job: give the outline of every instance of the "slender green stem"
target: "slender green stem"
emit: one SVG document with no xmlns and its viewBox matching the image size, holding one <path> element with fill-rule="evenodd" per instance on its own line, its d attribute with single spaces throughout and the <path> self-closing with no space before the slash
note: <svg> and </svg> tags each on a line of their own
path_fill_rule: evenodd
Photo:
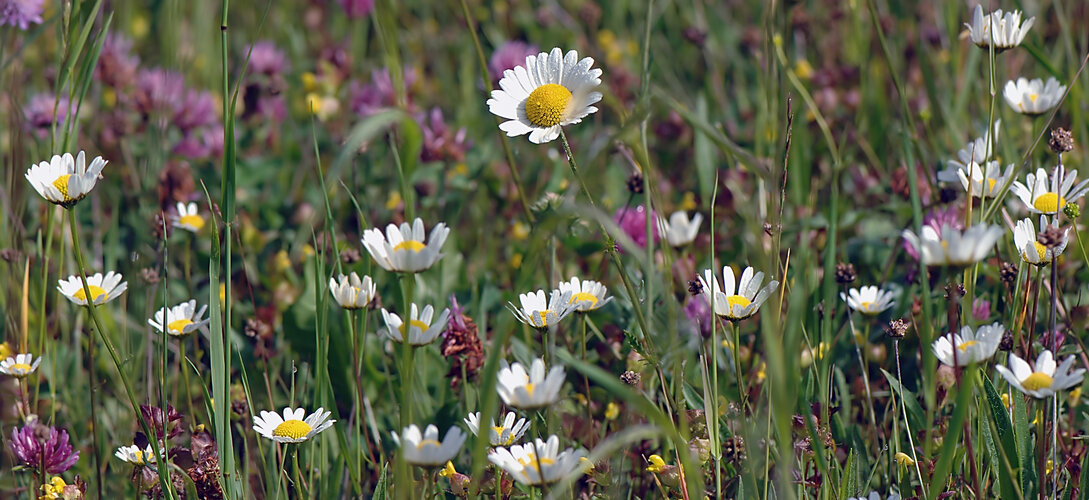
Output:
<svg viewBox="0 0 1089 500">
<path fill-rule="evenodd" d="M 97 307 L 86 278 L 86 273 L 80 243 L 75 212 L 69 208 L 68 213 L 70 230 L 73 243 L 73 252 L 77 258 L 78 272 L 83 286 L 84 294 L 88 298 L 87 305 L 100 340 L 106 346 L 129 400 L 133 413 L 147 436 L 155 436 L 145 419 L 140 416 L 139 407 L 130 383 L 123 371 L 121 361 L 98 316 Z M 168 477 L 160 475 L 160 486 L 170 500 L 175 498 L 173 487 Z M 165 458 L 157 446 L 152 446 L 157 464 L 166 464 Z"/>
</svg>

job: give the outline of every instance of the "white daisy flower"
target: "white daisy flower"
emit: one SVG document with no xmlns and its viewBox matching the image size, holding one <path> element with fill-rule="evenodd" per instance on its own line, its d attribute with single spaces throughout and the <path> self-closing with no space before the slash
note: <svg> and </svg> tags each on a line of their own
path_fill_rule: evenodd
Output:
<svg viewBox="0 0 1089 500">
<path fill-rule="evenodd" d="M 1027 183 L 1023 184 L 1019 181 L 1015 181 L 1009 189 L 1024 202 L 1030 212 L 1051 215 L 1055 214 L 1063 209 L 1066 204 L 1073 202 L 1089 192 L 1089 180 L 1085 180 L 1074 186 L 1078 170 L 1072 170 L 1066 175 L 1064 166 L 1060 165 L 1056 168 L 1055 175 L 1049 178 L 1045 169 L 1039 167 L 1035 173 L 1029 173 L 1026 177 Z"/>
<path fill-rule="evenodd" d="M 940 233 L 929 225 L 923 227 L 920 237 L 910 230 L 904 230 L 901 235 L 919 254 L 921 263 L 925 266 L 966 266 L 980 261 L 989 254 L 994 244 L 1004 233 L 1002 228 L 994 225 L 978 224 L 962 232 L 943 223 Z"/>
<path fill-rule="evenodd" d="M 533 409 L 547 406 L 559 400 L 559 394 L 565 380 L 565 372 L 563 366 L 554 366 L 546 373 L 546 367 L 544 362 L 541 358 L 537 358 L 532 361 L 529 371 L 520 363 L 516 362 L 510 365 L 504 360 L 498 373 L 496 389 L 506 405 L 521 409 Z"/>
<path fill-rule="evenodd" d="M 663 218 L 659 217 L 657 221 L 659 229 L 659 234 L 663 236 L 670 245 L 674 247 L 681 247 L 692 243 L 698 234 L 703 218 L 702 214 L 696 212 L 690 221 L 687 214 L 684 210 L 672 213 L 668 221 Z"/>
<path fill-rule="evenodd" d="M 988 326 L 981 326 L 973 333 L 971 326 L 963 326 L 959 334 L 946 334 L 934 341 L 932 346 L 935 356 L 944 364 L 948 366 L 962 366 L 983 361 L 992 357 L 997 350 L 1004 332 L 1004 326 L 997 322 Z M 954 345 L 957 351 L 954 356 Z"/>
<path fill-rule="evenodd" d="M 864 286 L 859 289 L 852 288 L 846 293 L 841 292 L 840 296 L 848 305 L 852 309 L 862 314 L 872 316 L 877 315 L 886 310 L 894 307 L 896 303 L 894 299 L 896 295 L 893 291 L 885 290 L 881 289 L 876 286 Z"/>
<path fill-rule="evenodd" d="M 354 271 L 347 276 L 340 273 L 336 279 L 331 277 L 329 281 L 329 287 L 334 298 L 341 307 L 347 309 L 362 309 L 368 307 L 376 295 L 376 285 L 370 276 L 364 276 L 362 281 Z"/>
<path fill-rule="evenodd" d="M 1009 362 L 1009 368 L 1001 365 L 995 366 L 1000 374 L 1012 385 L 1022 392 L 1039 399 L 1045 399 L 1060 391 L 1079 385 L 1082 381 L 1086 371 L 1083 367 L 1069 371 L 1075 361 L 1075 356 L 1069 356 L 1057 367 L 1051 351 L 1043 350 L 1036 360 L 1034 368 L 1015 354 L 1010 353 Z"/>
<path fill-rule="evenodd" d="M 747 318 L 755 314 L 763 303 L 777 288 L 780 282 L 772 280 L 764 287 L 760 288 L 764 278 L 764 272 L 754 272 L 754 268 L 748 267 L 743 271 L 739 284 L 735 280 L 734 272 L 730 266 L 723 266 L 723 288 L 711 269 L 704 270 L 703 276 L 697 276 L 703 288 L 702 293 L 715 314 L 722 318 L 734 321 Z"/>
<path fill-rule="evenodd" d="M 80 151 L 74 159 L 70 153 L 66 153 L 62 156 L 54 155 L 49 162 L 43 161 L 30 167 L 26 172 L 25 177 L 44 199 L 53 203 L 69 208 L 85 197 L 94 187 L 104 167 L 108 162 L 100 157 L 95 157 L 88 168 L 86 164 L 85 151 Z"/>
<path fill-rule="evenodd" d="M 602 94 L 593 90 L 600 84 L 601 69 L 591 67 L 595 61 L 589 57 L 579 60 L 577 52 L 571 49 L 565 56 L 557 46 L 548 53 L 527 56 L 525 66 L 517 66 L 511 70 L 506 70 L 499 83 L 500 89 L 493 90 L 487 103 L 490 112 L 508 120 L 499 127 L 511 137 L 529 134 L 529 140 L 536 144 L 549 142 L 560 136 L 560 127 L 580 123 L 585 116 L 598 111 L 594 104 L 601 100 Z"/>
<path fill-rule="evenodd" d="M 418 346 L 430 344 L 445 329 L 450 313 L 449 309 L 445 309 L 433 323 L 434 311 L 433 305 L 426 305 L 421 313 L 416 304 L 412 303 L 410 311 L 408 341 L 410 345 Z M 397 342 L 404 342 L 405 324 L 401 317 L 382 308 L 381 312 L 387 327 L 387 336 Z"/>
<path fill-rule="evenodd" d="M 590 280 L 580 281 L 579 277 L 572 277 L 570 281 L 559 283 L 558 288 L 561 295 L 570 295 L 568 303 L 573 310 L 579 312 L 586 312 L 595 310 L 603 306 L 612 300 L 611 296 L 607 297 L 607 288 L 599 282 Z"/>
<path fill-rule="evenodd" d="M 1049 77 L 1045 85 L 1042 79 L 1035 79 L 1031 80 L 1021 77 L 1014 81 L 1008 81 L 1004 88 L 1003 95 L 1008 105 L 1015 111 L 1022 114 L 1035 116 L 1049 111 L 1057 105 L 1066 91 L 1066 86 L 1061 84 L 1053 77 Z"/>
<path fill-rule="evenodd" d="M 977 5 L 973 11 L 971 23 L 964 23 L 969 31 L 969 36 L 972 42 L 979 47 L 986 48 L 993 44 L 996 53 L 1018 46 L 1023 40 L 1035 21 L 1035 17 L 1030 18 L 1022 24 L 1020 11 L 1004 12 L 1000 9 L 984 16 L 981 5 Z"/>
<path fill-rule="evenodd" d="M 148 463 L 155 463 L 155 456 L 154 451 L 149 444 L 143 451 L 136 445 L 122 446 L 117 449 L 114 456 L 125 462 L 137 465 L 144 465 Z M 165 454 L 166 450 L 160 450 L 161 454 Z"/>
<path fill-rule="evenodd" d="M 400 435 L 395 431 L 391 432 L 392 438 L 400 448 L 406 462 L 413 465 L 428 467 L 436 467 L 441 466 L 455 457 L 467 439 L 467 434 L 459 428 L 455 427 L 450 428 L 440 443 L 439 438 L 439 431 L 435 425 L 428 425 L 422 434 L 414 423 L 403 429 Z"/>
<path fill-rule="evenodd" d="M 508 307 L 515 315 L 519 321 L 535 328 L 545 328 L 556 324 L 576 309 L 572 304 L 572 293 L 553 290 L 547 300 L 543 289 L 533 293 L 527 293 L 519 295 L 521 307 L 516 307 L 508 301 Z"/>
<path fill-rule="evenodd" d="M 1038 241 L 1038 234 L 1030 217 L 1017 222 L 1014 231 L 1014 242 L 1019 254 L 1023 261 L 1036 265 L 1045 265 L 1051 262 L 1055 256 L 1060 255 L 1065 249 L 1068 243 L 1068 227 L 1064 231 L 1061 245 L 1052 249 L 1047 247 Z"/>
<path fill-rule="evenodd" d="M 978 137 L 956 153 L 956 159 L 948 160 L 947 164 L 948 168 L 938 172 L 937 177 L 939 181 L 949 183 L 958 182 L 957 170 L 968 170 L 971 164 L 982 164 L 992 156 L 994 146 L 997 142 L 1000 129 L 1001 119 L 996 119 L 993 125 L 993 131 L 987 130 L 982 137 Z"/>
<path fill-rule="evenodd" d="M 260 416 L 253 416 L 254 430 L 260 435 L 280 443 L 300 443 L 331 427 L 335 420 L 327 420 L 331 413 L 320 407 L 304 419 L 305 412 L 303 408 L 294 409 L 286 406 L 283 411 L 283 417 L 276 413 L 269 411 L 261 411 Z"/>
<path fill-rule="evenodd" d="M 516 421 L 517 415 L 513 412 L 508 412 L 503 421 L 502 425 L 496 425 L 494 419 L 489 419 L 490 435 L 490 444 L 493 446 L 509 446 L 520 439 L 529 428 L 529 422 L 524 418 L 520 418 Z M 478 435 L 480 427 L 481 417 L 479 412 L 468 413 L 468 418 L 463 419 L 469 429 L 474 435 Z"/>
<path fill-rule="evenodd" d="M 443 255 L 440 251 L 450 231 L 444 223 L 436 224 L 425 243 L 425 230 L 423 222 L 420 218 L 416 218 L 411 226 L 406 221 L 399 226 L 388 224 L 385 235 L 375 227 L 364 232 L 362 243 L 376 262 L 386 271 L 414 273 L 428 269 Z"/>
<path fill-rule="evenodd" d="M 972 197 L 981 198 L 996 197 L 1013 173 L 1013 164 L 1008 165 L 1003 172 L 998 161 L 989 161 L 983 168 L 977 163 L 972 163 L 965 169 L 957 170 L 956 174 L 964 190 Z"/>
<path fill-rule="evenodd" d="M 31 354 L 24 353 L 9 357 L 0 362 L 0 373 L 18 378 L 22 378 L 31 374 L 37 369 L 41 361 L 40 357 L 36 358 Z"/>
<path fill-rule="evenodd" d="M 154 318 L 149 319 L 148 323 L 158 331 L 167 333 L 174 336 L 186 336 L 208 325 L 211 319 L 202 319 L 207 307 L 202 305 L 198 311 L 196 307 L 196 300 L 190 300 L 170 308 L 163 308 L 156 312 Z"/>
<path fill-rule="evenodd" d="M 192 202 L 186 204 L 178 201 L 177 206 L 177 214 L 171 215 L 171 220 L 173 227 L 183 229 L 197 234 L 205 225 L 205 220 L 199 213 L 197 204 Z"/>
<path fill-rule="evenodd" d="M 538 439 L 524 445 L 514 445 L 509 448 L 497 448 L 488 456 L 488 460 L 500 467 L 520 483 L 530 485 L 548 484 L 556 482 L 577 471 L 581 472 L 580 460 L 587 455 L 584 449 L 575 450 L 570 447 L 559 453 L 559 438 L 555 435 L 551 435 L 546 442 Z"/>
<path fill-rule="evenodd" d="M 115 299 L 127 290 L 127 282 L 123 282 L 121 274 L 110 271 L 104 277 L 100 272 L 86 278 L 88 288 L 95 305 L 100 305 Z M 58 289 L 68 300 L 79 305 L 88 305 L 87 298 L 81 278 L 74 275 L 65 280 L 58 280 Z"/>
</svg>

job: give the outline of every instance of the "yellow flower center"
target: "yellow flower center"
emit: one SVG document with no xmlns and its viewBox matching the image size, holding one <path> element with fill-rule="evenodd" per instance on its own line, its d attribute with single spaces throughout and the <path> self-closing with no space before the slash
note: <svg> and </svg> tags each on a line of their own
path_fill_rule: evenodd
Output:
<svg viewBox="0 0 1089 500">
<path fill-rule="evenodd" d="M 1037 241 L 1038 242 L 1034 242 L 1034 247 L 1038 256 L 1039 261 L 1046 261 L 1046 252 L 1047 248 L 1044 245 Z M 1028 254 L 1028 252 L 1025 253 Z"/>
<path fill-rule="evenodd" d="M 873 302 L 868 301 L 864 301 L 860 303 L 860 307 L 859 308 L 863 311 L 869 311 L 873 305 Z"/>
<path fill-rule="evenodd" d="M 564 117 L 567 108 L 573 94 L 565 87 L 558 84 L 546 84 L 537 88 L 530 94 L 525 103 L 525 112 L 530 123 L 538 127 L 549 127 L 559 124 Z"/>
<path fill-rule="evenodd" d="M 535 384 L 533 383 L 527 383 L 523 386 L 528 394 L 531 398 L 535 389 Z"/>
<path fill-rule="evenodd" d="M 419 442 L 416 446 L 417 450 L 421 449 L 425 446 L 429 445 L 440 449 L 442 445 L 439 441 L 431 439 L 424 439 Z"/>
<path fill-rule="evenodd" d="M 65 174 L 58 177 L 52 184 L 59 190 L 63 197 L 63 201 L 67 202 L 72 200 L 68 193 L 68 181 L 72 174 Z"/>
<path fill-rule="evenodd" d="M 512 431 L 502 443 L 503 446 L 508 446 L 514 442 L 515 437 Z M 502 438 L 505 427 L 499 426 L 495 426 L 491 428 L 496 434 L 498 436 Z"/>
<path fill-rule="evenodd" d="M 1045 373 L 1039 372 L 1034 372 L 1020 383 L 1027 390 L 1037 390 L 1050 387 L 1053 382 L 1053 378 Z"/>
<path fill-rule="evenodd" d="M 551 312 L 548 308 L 544 310 L 536 312 L 539 316 L 539 320 L 540 324 L 539 326 L 547 326 L 547 314 Z"/>
<path fill-rule="evenodd" d="M 205 223 L 204 219 L 199 215 L 186 215 L 179 218 L 178 223 L 184 226 L 193 228 L 194 231 L 200 231 Z"/>
<path fill-rule="evenodd" d="M 106 291 L 102 288 L 98 286 L 88 284 L 87 288 L 89 289 L 91 294 L 92 300 L 96 302 L 102 296 L 106 294 Z M 84 288 L 80 287 L 73 295 L 76 299 L 83 301 L 87 300 L 86 292 Z"/>
<path fill-rule="evenodd" d="M 403 250 L 409 250 L 415 253 L 418 253 L 424 249 L 426 245 L 419 241 L 415 240 L 406 240 L 394 246 L 394 251 Z"/>
<path fill-rule="evenodd" d="M 10 366 L 10 371 L 17 373 L 26 373 L 30 372 L 32 368 L 31 365 L 24 363 L 16 363 Z"/>
<path fill-rule="evenodd" d="M 289 419 L 278 425 L 272 432 L 273 436 L 280 437 L 288 437 L 294 439 L 300 439 L 305 437 L 311 432 L 312 427 L 304 421 L 296 419 Z"/>
<path fill-rule="evenodd" d="M 751 301 L 745 297 L 740 295 L 732 295 L 727 298 L 727 302 L 730 309 L 732 311 L 734 306 L 740 306 L 744 308 L 750 305 Z"/>
<path fill-rule="evenodd" d="M 140 450 L 138 450 L 134 453 L 133 460 L 134 458 L 134 463 L 139 464 L 144 464 L 145 462 L 144 456 L 144 452 Z"/>
<path fill-rule="evenodd" d="M 423 321 L 413 319 L 409 321 L 408 326 L 417 328 L 422 331 L 426 331 L 430 326 L 425 323 L 421 322 Z M 402 323 L 402 324 L 399 328 L 403 336 L 405 333 L 406 324 Z"/>
<path fill-rule="evenodd" d="M 966 352 L 968 348 L 977 344 L 978 344 L 978 341 L 974 340 L 970 340 L 957 345 L 957 349 L 961 351 L 962 352 Z"/>
<path fill-rule="evenodd" d="M 190 319 L 179 319 L 169 323 L 167 326 L 168 331 L 172 332 L 176 332 L 178 334 L 183 334 L 185 327 L 193 323 Z"/>
<path fill-rule="evenodd" d="M 591 309 L 595 307 L 599 299 L 594 295 L 589 293 L 581 292 L 573 295 L 568 303 L 573 304 L 580 302 L 589 302 Z"/>
<path fill-rule="evenodd" d="M 1045 213 L 1055 213 L 1066 205 L 1066 200 L 1054 192 L 1048 192 L 1037 197 L 1032 206 L 1039 211 Z"/>
<path fill-rule="evenodd" d="M 1034 93 L 1030 93 L 1028 97 L 1032 103 L 1035 103 L 1038 97 L 1038 94 Z"/>
<path fill-rule="evenodd" d="M 540 471 L 538 464 L 542 466 L 550 466 L 554 463 L 554 459 L 543 457 L 537 457 L 534 452 L 530 452 L 520 459 L 519 458 L 519 463 L 525 467 L 531 467 L 539 473 Z"/>
</svg>

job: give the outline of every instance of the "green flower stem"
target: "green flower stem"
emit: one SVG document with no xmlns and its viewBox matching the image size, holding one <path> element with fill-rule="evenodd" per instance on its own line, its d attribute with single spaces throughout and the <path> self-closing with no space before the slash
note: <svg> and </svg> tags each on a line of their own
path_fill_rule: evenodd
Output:
<svg viewBox="0 0 1089 500">
<path fill-rule="evenodd" d="M 916 452 L 913 440 L 913 434 L 908 417 L 904 395 L 899 350 L 899 339 L 894 339 L 894 352 L 896 361 L 897 373 L 897 381 L 899 385 L 900 404 L 898 408 L 900 414 L 903 418 L 906 434 L 908 439 L 909 449 L 924 497 L 927 497 L 926 484 L 923 478 L 919 464 L 919 459 Z"/>
<path fill-rule="evenodd" d="M 122 363 L 110 339 L 103 328 L 87 281 L 83 257 L 80 246 L 79 234 L 74 210 L 68 209 L 70 231 L 73 243 L 73 252 L 77 258 L 78 271 L 87 301 L 87 306 L 99 337 L 105 346 L 118 373 L 135 416 L 145 434 L 153 439 L 156 434 L 152 432 L 148 424 L 140 415 L 139 406 L 129 381 L 122 369 Z M 167 499 L 173 500 L 175 496 L 172 484 L 168 477 L 159 476 L 160 484 L 163 491 L 167 493 Z M 152 446 L 157 464 L 167 464 L 158 446 Z"/>
</svg>

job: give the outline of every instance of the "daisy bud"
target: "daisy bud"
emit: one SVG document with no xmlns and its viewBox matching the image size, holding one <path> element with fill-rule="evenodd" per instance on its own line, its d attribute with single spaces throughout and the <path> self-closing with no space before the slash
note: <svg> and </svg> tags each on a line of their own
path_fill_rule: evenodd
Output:
<svg viewBox="0 0 1089 500">
<path fill-rule="evenodd" d="M 1076 204 L 1066 204 L 1063 209 L 1063 213 L 1068 217 L 1072 219 L 1077 219 L 1080 215 L 1080 207 Z"/>
</svg>

